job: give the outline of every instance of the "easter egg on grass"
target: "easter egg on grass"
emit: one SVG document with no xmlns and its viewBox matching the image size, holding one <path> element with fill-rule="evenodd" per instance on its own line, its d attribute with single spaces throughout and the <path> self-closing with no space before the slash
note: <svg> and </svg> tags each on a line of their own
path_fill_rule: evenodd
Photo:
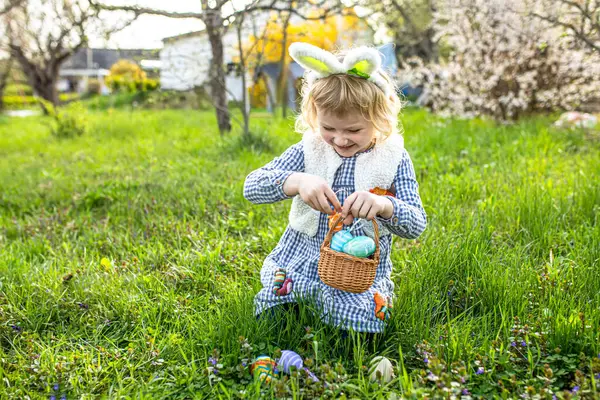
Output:
<svg viewBox="0 0 600 400">
<path fill-rule="evenodd" d="M 369 370 L 370 376 L 370 381 L 379 381 L 383 383 L 388 383 L 395 377 L 394 373 L 394 369 L 392 363 L 386 357 L 378 356 L 371 361 Z"/>
<path fill-rule="evenodd" d="M 290 367 L 294 367 L 299 371 L 303 366 L 303 361 L 300 355 L 292 351 L 288 350 L 283 350 L 281 357 L 278 362 L 278 367 L 284 371 L 287 375 L 291 373 Z"/>
<path fill-rule="evenodd" d="M 330 246 L 332 250 L 333 250 L 341 252 L 344 247 L 344 245 L 353 239 L 354 239 L 354 236 L 347 230 L 342 230 L 342 231 L 335 233 L 332 238 Z"/>
<path fill-rule="evenodd" d="M 287 350 L 283 350 L 281 357 L 278 361 L 278 367 L 282 370 L 287 374 L 291 374 L 291 367 L 295 367 L 296 370 L 304 369 L 311 380 L 315 382 L 319 381 L 317 377 L 313 373 L 303 366 L 303 361 L 300 355 L 299 355 L 293 351 Z"/>
<path fill-rule="evenodd" d="M 269 383 L 273 377 L 277 374 L 276 367 L 276 362 L 271 358 L 265 355 L 261 355 L 255 359 L 250 368 L 250 372 L 251 372 L 255 379 L 259 379 L 262 383 L 263 382 Z"/>
<path fill-rule="evenodd" d="M 358 236 L 347 242 L 343 247 L 343 252 L 359 258 L 365 258 L 373 254 L 376 250 L 376 246 L 374 240 L 366 236 Z"/>
</svg>

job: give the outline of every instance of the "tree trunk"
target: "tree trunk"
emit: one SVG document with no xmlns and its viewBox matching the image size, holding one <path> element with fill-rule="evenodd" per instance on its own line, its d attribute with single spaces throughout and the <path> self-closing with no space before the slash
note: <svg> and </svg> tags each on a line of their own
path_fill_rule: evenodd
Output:
<svg viewBox="0 0 600 400">
<path fill-rule="evenodd" d="M 10 58 L 6 63 L 4 71 L 0 71 L 0 110 L 1 112 L 4 108 L 4 104 L 3 99 L 4 91 L 7 85 L 12 65 L 12 58 Z"/>
<path fill-rule="evenodd" d="M 19 47 L 11 45 L 11 53 L 16 59 L 27 78 L 29 84 L 33 89 L 35 94 L 41 97 L 45 100 L 49 102 L 54 106 L 58 106 L 58 97 L 56 87 L 60 65 L 60 61 L 51 65 L 40 66 L 33 63 L 25 56 Z M 47 115 L 48 111 L 43 105 L 42 108 Z"/>
<path fill-rule="evenodd" d="M 257 81 L 262 80 L 265 86 L 267 94 L 267 101 L 270 103 L 271 107 L 271 113 L 275 113 L 277 106 L 276 95 L 273 94 L 271 88 L 267 74 L 263 73 L 261 73 Z"/>
<path fill-rule="evenodd" d="M 39 96 L 46 100 L 50 102 L 55 106 L 57 106 L 59 102 L 58 99 L 58 94 L 56 89 L 56 85 L 57 77 L 46 76 L 43 80 L 41 80 L 38 84 L 34 86 L 34 89 Z"/>
<path fill-rule="evenodd" d="M 243 135 L 247 138 L 250 134 L 249 128 L 250 112 L 250 108 L 248 102 L 249 101 L 248 96 L 246 85 L 247 85 L 246 72 L 246 61 L 244 55 L 242 36 L 242 30 L 244 19 L 243 13 L 239 22 L 236 27 L 238 45 L 240 61 L 242 84 L 242 101 L 241 110 L 243 117 L 244 124 L 243 129 Z"/>
<path fill-rule="evenodd" d="M 223 135 L 231 130 L 231 121 L 228 106 L 225 79 L 225 71 L 223 67 L 224 61 L 222 34 L 222 30 L 223 22 L 221 16 L 217 12 L 213 12 L 204 19 L 208 36 L 211 46 L 213 58 L 211 62 L 209 74 L 210 78 L 211 96 L 215 107 L 218 126 L 220 134 Z"/>
<path fill-rule="evenodd" d="M 4 98 L 3 100 L 5 86 L 1 85 L 1 82 L 0 84 L 0 112 L 4 110 Z"/>
<path fill-rule="evenodd" d="M 284 20 L 283 27 L 282 48 L 282 52 L 281 57 L 279 61 L 280 69 L 280 73 L 278 81 L 278 98 L 281 102 L 282 110 L 282 114 L 283 118 L 287 118 L 288 98 L 287 86 L 288 76 L 286 69 L 285 71 L 286 63 L 285 63 L 287 48 L 287 31 L 292 13 L 288 11 L 288 13 Z"/>
<path fill-rule="evenodd" d="M 33 89 L 35 94 L 52 104 L 55 109 L 58 104 L 58 96 L 56 88 L 57 76 L 53 77 L 45 74 L 45 71 L 37 70 L 34 76 L 28 75 L 28 80 L 30 85 Z M 43 104 L 41 104 L 41 108 L 47 116 L 51 111 Z"/>
</svg>

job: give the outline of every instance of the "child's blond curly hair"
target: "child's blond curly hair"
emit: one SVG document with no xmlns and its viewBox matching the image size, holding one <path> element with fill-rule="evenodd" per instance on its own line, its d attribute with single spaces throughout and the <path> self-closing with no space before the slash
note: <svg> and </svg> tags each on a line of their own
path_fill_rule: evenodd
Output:
<svg viewBox="0 0 600 400">
<path fill-rule="evenodd" d="M 403 105 L 397 94 L 396 86 L 391 78 L 383 69 L 378 69 L 379 73 L 389 87 L 391 95 L 387 96 L 381 88 L 373 82 L 355 75 L 343 73 L 330 75 L 312 82 L 308 79 L 304 79 L 301 92 L 302 99 L 300 112 L 297 116 L 295 126 L 297 131 L 301 133 L 311 130 L 317 132 L 318 128 L 317 121 L 317 110 L 325 111 L 339 117 L 343 117 L 354 112 L 358 112 L 374 126 L 377 140 L 383 140 L 390 135 L 402 132 L 398 117 Z M 344 58 L 344 53 L 335 54 L 340 60 Z"/>
</svg>

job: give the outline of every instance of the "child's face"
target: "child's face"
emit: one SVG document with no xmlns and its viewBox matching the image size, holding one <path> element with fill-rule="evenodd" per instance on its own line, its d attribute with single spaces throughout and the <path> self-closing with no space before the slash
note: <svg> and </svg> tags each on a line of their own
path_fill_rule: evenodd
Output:
<svg viewBox="0 0 600 400">
<path fill-rule="evenodd" d="M 343 157 L 350 157 L 359 152 L 366 150 L 371 144 L 374 133 L 374 128 L 372 123 L 364 118 L 359 112 L 353 112 L 343 117 L 339 117 L 333 114 L 316 109 L 320 133 L 325 141 L 334 148 L 337 153 Z"/>
</svg>

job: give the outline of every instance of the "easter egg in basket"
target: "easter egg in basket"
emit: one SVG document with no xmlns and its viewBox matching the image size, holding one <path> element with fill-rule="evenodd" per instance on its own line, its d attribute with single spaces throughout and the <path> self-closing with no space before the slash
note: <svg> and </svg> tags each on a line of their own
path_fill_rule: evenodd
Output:
<svg viewBox="0 0 600 400">
<path fill-rule="evenodd" d="M 366 236 L 358 236 L 345 243 L 342 250 L 343 252 L 356 257 L 363 258 L 368 257 L 374 253 L 376 249 L 376 246 L 374 240 Z M 332 249 L 333 247 L 333 240 L 332 242 Z"/>
<path fill-rule="evenodd" d="M 354 236 L 347 230 L 343 230 L 336 233 L 332 237 L 330 246 L 332 250 L 339 251 L 337 252 L 342 252 L 345 245 L 350 241 L 354 239 Z"/>
<path fill-rule="evenodd" d="M 334 225 L 334 224 L 336 220 L 340 215 L 339 211 L 335 213 L 328 216 L 328 227 L 331 229 L 333 229 L 333 232 L 338 232 L 342 230 L 343 226 L 343 224 L 339 224 L 335 226 Z"/>
</svg>

